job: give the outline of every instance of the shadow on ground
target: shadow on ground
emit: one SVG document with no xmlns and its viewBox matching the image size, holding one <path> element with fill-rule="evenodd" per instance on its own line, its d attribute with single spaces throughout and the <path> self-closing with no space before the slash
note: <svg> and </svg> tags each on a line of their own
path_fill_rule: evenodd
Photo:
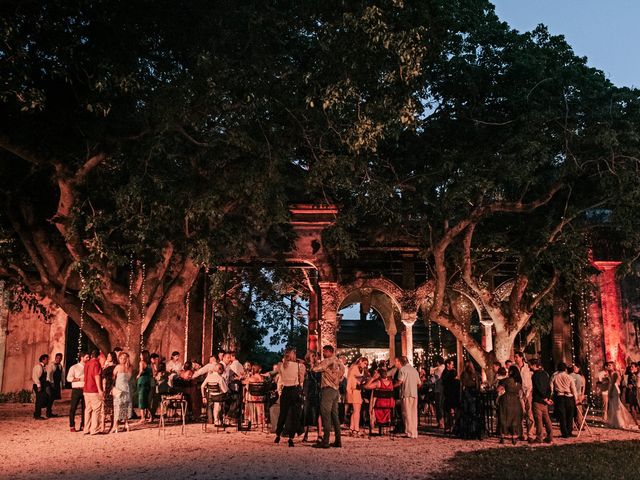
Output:
<svg viewBox="0 0 640 480">
<path fill-rule="evenodd" d="M 523 480 L 586 479 L 592 478 L 604 480 L 640 479 L 640 457 L 639 453 L 640 440 L 637 441 L 614 441 L 531 448 L 527 446 L 514 448 L 509 446 L 479 451 L 459 452 L 445 464 L 443 470 L 431 478 L 441 480 L 454 478 L 504 480 Z"/>
</svg>

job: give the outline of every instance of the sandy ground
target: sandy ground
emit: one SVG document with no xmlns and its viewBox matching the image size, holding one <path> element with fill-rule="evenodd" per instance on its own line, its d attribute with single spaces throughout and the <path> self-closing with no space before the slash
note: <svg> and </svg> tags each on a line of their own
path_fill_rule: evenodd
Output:
<svg viewBox="0 0 640 480">
<path fill-rule="evenodd" d="M 431 434 L 421 434 L 418 440 L 402 438 L 343 438 L 343 449 L 318 450 L 296 440 L 296 447 L 288 448 L 285 440 L 279 445 L 272 444 L 273 435 L 259 432 L 239 433 L 216 433 L 214 429 L 205 434 L 199 424 L 187 425 L 186 435 L 180 435 L 180 427 L 172 425 L 159 437 L 157 424 L 140 426 L 128 433 L 91 436 L 69 432 L 67 417 L 38 421 L 32 420 L 32 405 L 0 404 L 0 479 L 24 479 L 139 479 L 168 480 L 185 478 L 246 479 L 400 479 L 427 478 L 441 470 L 457 452 L 500 447 L 495 438 L 478 441 L 464 441 Z M 592 427 L 593 435 L 570 439 L 556 439 L 555 446 L 570 443 L 629 439 L 640 440 L 639 434 Z M 68 403 L 62 402 L 53 409 L 61 415 L 68 410 Z M 499 448 L 532 448 L 521 443 L 516 447 L 506 445 Z M 533 448 L 553 448 L 553 446 L 541 445 Z"/>
</svg>

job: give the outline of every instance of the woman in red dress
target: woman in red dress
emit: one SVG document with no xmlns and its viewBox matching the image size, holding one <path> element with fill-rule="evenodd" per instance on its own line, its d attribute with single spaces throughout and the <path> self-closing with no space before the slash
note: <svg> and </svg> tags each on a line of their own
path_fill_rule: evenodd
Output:
<svg viewBox="0 0 640 480">
<path fill-rule="evenodd" d="M 378 398 L 375 392 L 384 391 L 393 391 L 393 380 L 387 376 L 387 371 L 385 367 L 380 367 L 373 376 L 365 385 L 365 389 L 370 389 L 374 391 L 370 408 L 373 413 L 370 417 L 372 422 L 372 429 L 376 423 L 381 424 L 388 424 L 391 419 L 391 412 L 395 405 L 395 401 L 393 397 L 387 398 Z"/>
</svg>

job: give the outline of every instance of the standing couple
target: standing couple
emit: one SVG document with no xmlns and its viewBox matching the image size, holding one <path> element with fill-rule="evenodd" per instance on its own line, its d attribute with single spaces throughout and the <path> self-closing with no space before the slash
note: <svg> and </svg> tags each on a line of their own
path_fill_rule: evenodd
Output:
<svg viewBox="0 0 640 480">
<path fill-rule="evenodd" d="M 617 371 L 615 363 L 610 361 L 606 363 L 605 368 L 610 380 L 609 382 L 607 414 L 607 422 L 611 427 L 630 430 L 638 430 L 638 425 L 632 415 L 622 402 L 620 385 L 622 380 L 622 375 Z"/>
</svg>

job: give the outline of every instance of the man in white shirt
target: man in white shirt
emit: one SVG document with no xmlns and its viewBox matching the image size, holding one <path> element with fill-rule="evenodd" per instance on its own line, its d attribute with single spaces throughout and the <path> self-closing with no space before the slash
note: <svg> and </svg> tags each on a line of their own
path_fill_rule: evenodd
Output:
<svg viewBox="0 0 640 480">
<path fill-rule="evenodd" d="M 573 380 L 576 387 L 577 396 L 576 403 L 576 408 L 575 412 L 578 425 L 582 425 L 583 418 L 582 405 L 585 399 L 585 391 L 586 381 L 584 376 L 580 372 L 580 366 L 577 364 L 575 364 L 568 369 L 569 375 Z"/>
<path fill-rule="evenodd" d="M 418 389 L 421 383 L 419 373 L 408 361 L 407 357 L 395 357 L 395 365 L 399 370 L 398 379 L 394 386 L 399 388 L 400 397 L 402 408 L 402 414 L 405 428 L 405 432 L 408 438 L 418 438 L 418 413 L 417 409 Z"/>
<path fill-rule="evenodd" d="M 48 411 L 52 412 L 52 408 L 55 400 L 61 399 L 61 392 L 64 386 L 64 367 L 62 363 L 63 353 L 55 353 L 54 362 L 50 362 L 47 366 L 47 380 L 49 384 L 48 399 Z M 56 417 L 58 416 L 52 413 L 51 412 L 49 416 Z"/>
<path fill-rule="evenodd" d="M 514 357 L 516 366 L 518 367 L 522 379 L 523 401 L 523 416 L 526 424 L 527 434 L 529 439 L 535 439 L 535 427 L 532 408 L 532 394 L 533 390 L 532 381 L 532 373 L 527 363 L 523 352 L 516 352 Z M 519 439 L 524 441 L 524 435 Z"/>
<path fill-rule="evenodd" d="M 209 363 L 208 363 L 195 371 L 192 377 L 194 379 L 203 375 L 206 375 L 212 372 L 217 372 L 217 368 L 218 364 L 216 356 L 212 355 L 209 359 Z"/>
<path fill-rule="evenodd" d="M 83 394 L 84 380 L 84 371 L 85 363 L 89 361 L 90 358 L 88 353 L 84 352 L 80 352 L 79 357 L 79 362 L 70 368 L 67 375 L 66 380 L 71 383 L 72 388 L 70 410 L 69 412 L 70 432 L 83 431 L 84 427 L 84 419 L 85 407 Z M 75 418 L 78 405 L 79 403 L 81 407 L 81 422 L 79 430 L 75 430 Z"/>
<path fill-rule="evenodd" d="M 235 352 L 229 352 L 225 354 L 226 373 L 228 374 L 228 378 L 231 380 L 237 379 L 238 380 L 244 376 L 245 372 L 243 365 L 237 360 Z"/>
<path fill-rule="evenodd" d="M 41 414 L 42 408 L 46 408 L 47 412 L 47 419 L 50 415 L 47 393 L 48 384 L 46 367 L 49 362 L 49 357 L 46 353 L 39 357 L 39 362 L 33 367 L 32 372 L 33 390 L 35 394 L 35 404 L 34 419 L 39 420 L 45 419 Z"/>
<path fill-rule="evenodd" d="M 218 384 L 222 393 L 227 393 L 229 390 L 227 383 L 223 376 L 224 370 L 224 366 L 216 362 L 215 364 L 208 364 L 212 366 L 201 386 L 202 397 L 204 401 L 203 403 L 207 403 L 207 418 L 209 423 L 214 423 L 215 418 L 215 425 L 219 425 L 221 421 L 221 415 L 220 415 L 223 404 L 222 402 L 209 403 L 206 393 L 207 386 L 210 385 Z M 215 360 L 215 356 L 211 358 Z"/>
<path fill-rule="evenodd" d="M 171 358 L 166 364 L 166 370 L 169 374 L 174 373 L 179 374 L 182 370 L 183 364 L 180 360 L 180 354 L 177 350 L 171 353 Z"/>
</svg>

